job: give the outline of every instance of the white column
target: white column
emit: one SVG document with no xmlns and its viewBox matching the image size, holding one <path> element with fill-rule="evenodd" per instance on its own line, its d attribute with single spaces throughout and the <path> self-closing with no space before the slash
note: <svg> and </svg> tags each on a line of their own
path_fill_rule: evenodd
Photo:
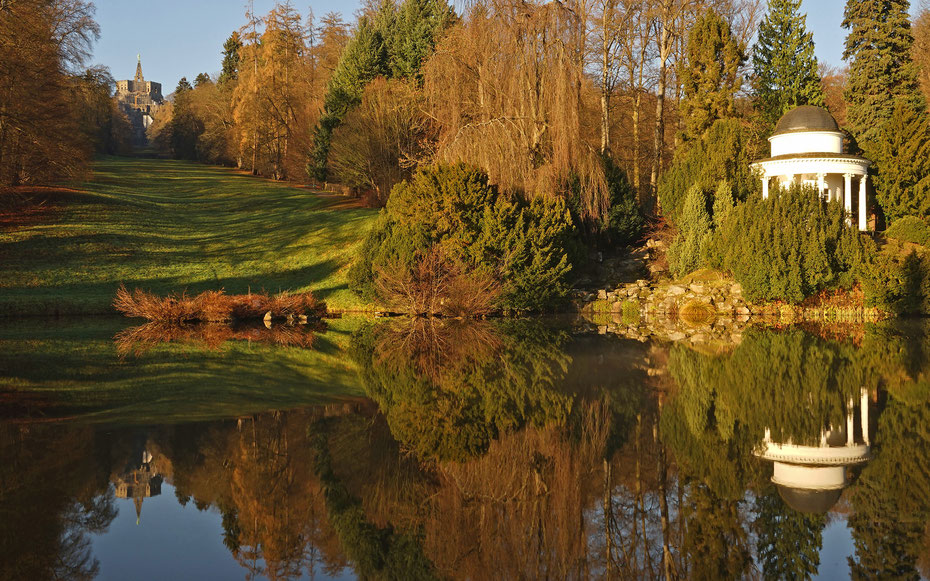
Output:
<svg viewBox="0 0 930 581">
<path fill-rule="evenodd" d="M 868 392 L 864 387 L 861 390 L 860 412 L 861 420 L 861 431 L 864 444 L 868 446 L 870 444 L 869 435 L 869 401 Z"/>
<path fill-rule="evenodd" d="M 846 428 L 847 436 L 847 446 L 854 446 L 854 412 L 853 414 L 854 406 L 854 402 L 851 397 L 848 402 L 847 409 L 847 424 Z"/>
<path fill-rule="evenodd" d="M 852 174 L 846 173 L 844 176 L 844 206 L 847 217 L 846 218 L 847 225 L 852 225 Z"/>
<path fill-rule="evenodd" d="M 769 194 L 769 180 L 768 176 L 762 177 L 762 195 L 763 199 L 767 199 Z"/>
<path fill-rule="evenodd" d="M 825 174 L 821 173 L 817 173 L 818 185 L 818 191 L 821 198 L 823 198 L 825 194 L 824 195 L 825 183 Z M 829 192 L 827 192 L 826 196 L 829 201 Z"/>
<path fill-rule="evenodd" d="M 868 174 L 861 176 L 859 191 L 859 231 L 867 231 L 866 201 L 866 189 Z"/>
</svg>

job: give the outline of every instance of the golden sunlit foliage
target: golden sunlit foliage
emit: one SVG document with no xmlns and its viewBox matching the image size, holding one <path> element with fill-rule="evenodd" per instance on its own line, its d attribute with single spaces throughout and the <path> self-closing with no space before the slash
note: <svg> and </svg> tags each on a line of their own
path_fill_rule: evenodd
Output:
<svg viewBox="0 0 930 581">
<path fill-rule="evenodd" d="M 89 55 L 91 44 L 99 35 L 99 28 L 93 19 L 94 5 L 80 0 L 18 0 L 0 8 L 0 187 L 15 185 L 42 183 L 57 179 L 78 177 L 84 169 L 92 151 L 77 117 L 86 85 L 74 77 Z"/>
</svg>

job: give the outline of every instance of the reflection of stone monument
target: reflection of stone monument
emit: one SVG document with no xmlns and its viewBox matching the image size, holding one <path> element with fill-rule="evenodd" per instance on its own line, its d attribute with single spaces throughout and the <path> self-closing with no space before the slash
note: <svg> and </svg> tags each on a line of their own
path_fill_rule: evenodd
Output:
<svg viewBox="0 0 930 581">
<path fill-rule="evenodd" d="M 129 470 L 116 479 L 116 498 L 133 499 L 135 505 L 138 525 L 140 521 L 142 505 L 144 498 L 158 496 L 161 492 L 162 477 L 158 473 L 156 466 L 152 461 L 152 455 L 146 451 L 142 451 L 141 465 L 134 469 Z"/>
<path fill-rule="evenodd" d="M 849 467 L 865 463 L 870 459 L 869 420 L 869 402 L 868 393 L 865 389 L 861 390 L 859 439 L 856 438 L 855 421 L 855 403 L 851 398 L 847 405 L 846 428 L 821 430 L 819 445 L 809 446 L 772 442 L 770 430 L 766 430 L 763 449 L 756 455 L 774 462 L 772 481 L 776 486 L 781 497 L 795 511 L 810 513 L 825 513 L 838 501 L 844 488 L 849 484 L 847 473 Z"/>
</svg>

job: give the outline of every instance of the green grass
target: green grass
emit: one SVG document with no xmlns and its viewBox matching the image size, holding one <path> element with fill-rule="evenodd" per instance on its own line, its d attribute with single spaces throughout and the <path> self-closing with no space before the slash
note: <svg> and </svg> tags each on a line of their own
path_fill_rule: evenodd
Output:
<svg viewBox="0 0 930 581">
<path fill-rule="evenodd" d="M 358 247 L 377 213 L 372 210 L 338 208 L 345 198 L 318 194 L 309 190 L 244 175 L 225 169 L 178 161 L 107 157 L 96 162 L 93 180 L 75 187 L 78 191 L 55 192 L 35 218 L 19 223 L 0 223 L 0 316 L 59 314 L 112 314 L 111 300 L 119 283 L 163 293 L 186 290 L 192 293 L 222 288 L 229 293 L 243 293 L 250 289 L 312 291 L 332 309 L 352 310 L 368 308 L 347 287 L 347 272 Z"/>
<path fill-rule="evenodd" d="M 346 355 L 351 336 L 364 319 L 350 318 L 327 320 L 327 329 L 317 335 L 312 349 L 285 347 L 242 341 L 229 341 L 214 351 L 193 344 L 163 343 L 142 355 L 119 358 L 113 336 L 131 323 L 121 317 L 87 317 L 52 322 L 34 318 L 0 320 L 0 415 L 24 419 L 77 419 L 83 422 L 121 424 L 177 423 L 238 417 L 262 412 L 344 401 L 364 397 L 354 361 Z"/>
</svg>

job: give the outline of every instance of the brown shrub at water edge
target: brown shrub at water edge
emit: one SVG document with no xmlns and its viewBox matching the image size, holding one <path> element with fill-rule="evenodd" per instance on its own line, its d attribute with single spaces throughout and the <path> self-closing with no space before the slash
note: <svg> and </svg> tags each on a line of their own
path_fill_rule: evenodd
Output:
<svg viewBox="0 0 930 581">
<path fill-rule="evenodd" d="M 280 293 L 272 296 L 265 293 L 238 295 L 225 295 L 223 291 L 207 291 L 193 297 L 183 293 L 162 297 L 138 288 L 130 291 L 122 284 L 117 291 L 113 304 L 118 311 L 130 317 L 144 318 L 153 321 L 172 323 L 223 322 L 234 320 L 262 319 L 270 311 L 272 318 L 295 318 L 303 315 L 309 318 L 320 318 L 326 311 L 326 304 L 319 301 L 310 293 Z"/>
<path fill-rule="evenodd" d="M 379 295 L 391 307 L 416 316 L 429 316 L 438 315 L 455 317 L 480 316 L 493 312 L 495 303 L 501 292 L 501 286 L 493 276 L 479 270 L 468 272 L 463 264 L 446 256 L 438 246 L 434 246 L 419 255 L 412 266 L 407 267 L 375 268 L 375 286 Z"/>
</svg>

